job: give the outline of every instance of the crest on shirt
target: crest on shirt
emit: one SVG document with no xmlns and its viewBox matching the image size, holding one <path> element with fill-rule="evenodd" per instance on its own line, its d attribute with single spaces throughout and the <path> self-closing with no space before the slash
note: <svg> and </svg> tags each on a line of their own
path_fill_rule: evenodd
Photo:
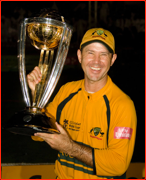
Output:
<svg viewBox="0 0 146 180">
<path fill-rule="evenodd" d="M 90 133 L 90 137 L 93 138 L 95 138 L 99 140 L 102 140 L 103 135 L 104 137 L 104 131 L 103 133 L 100 127 L 95 127 L 91 129 L 89 133 Z"/>
</svg>

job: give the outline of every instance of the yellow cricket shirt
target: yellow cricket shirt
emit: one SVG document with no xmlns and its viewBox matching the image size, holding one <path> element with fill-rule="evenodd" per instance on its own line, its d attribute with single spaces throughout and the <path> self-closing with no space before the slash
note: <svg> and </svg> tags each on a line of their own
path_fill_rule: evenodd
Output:
<svg viewBox="0 0 146 180">
<path fill-rule="evenodd" d="M 133 154 L 134 144 L 135 144 L 136 128 L 137 121 L 135 108 L 132 100 L 114 84 L 108 75 L 108 80 L 106 84 L 102 89 L 95 93 L 90 94 L 85 91 L 84 84 L 84 80 L 73 82 L 67 83 L 66 85 L 62 86 L 52 102 L 46 107 L 46 116 L 50 114 L 64 127 L 71 137 L 75 142 L 83 144 L 92 148 L 93 160 L 94 168 L 93 168 L 62 152 L 58 152 L 58 158 L 55 163 L 55 172 L 59 179 L 113 179 L 122 179 L 126 178 L 125 173 L 130 163 Z"/>
</svg>

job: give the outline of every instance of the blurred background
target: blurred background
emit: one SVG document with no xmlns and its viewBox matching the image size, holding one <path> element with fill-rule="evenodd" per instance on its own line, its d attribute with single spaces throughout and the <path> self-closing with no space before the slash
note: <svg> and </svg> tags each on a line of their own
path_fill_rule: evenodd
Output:
<svg viewBox="0 0 146 180">
<path fill-rule="evenodd" d="M 125 93 L 129 95 L 134 102 L 137 113 L 137 132 L 135 148 L 132 160 L 132 162 L 145 162 L 145 83 L 145 1 L 95 1 L 34 1 L 2 1 L 1 4 L 1 121 L 2 127 L 14 113 L 25 108 L 25 106 L 19 80 L 17 52 L 17 44 L 19 28 L 19 24 L 24 18 L 33 16 L 33 14 L 43 8 L 50 8 L 59 10 L 64 17 L 66 22 L 72 25 L 74 29 L 69 50 L 63 71 L 60 79 L 50 100 L 51 101 L 56 93 L 63 84 L 69 81 L 73 81 L 83 78 L 83 73 L 77 58 L 76 53 L 83 35 L 89 28 L 102 27 L 111 31 L 115 38 L 116 46 L 117 59 L 109 73 L 112 79 Z M 53 150 L 44 142 L 37 142 L 32 140 L 31 137 L 13 134 L 2 129 L 1 134 L 1 161 L 3 164 L 8 163 L 54 163 L 57 156 L 57 151 Z M 26 45 L 29 49 L 26 62 L 27 74 L 31 71 L 38 62 L 39 58 L 34 47 L 27 40 Z"/>
</svg>

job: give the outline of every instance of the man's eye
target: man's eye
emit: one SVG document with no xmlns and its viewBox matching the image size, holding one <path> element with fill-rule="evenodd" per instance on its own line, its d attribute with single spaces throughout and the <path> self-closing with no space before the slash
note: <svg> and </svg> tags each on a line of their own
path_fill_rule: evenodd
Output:
<svg viewBox="0 0 146 180">
<path fill-rule="evenodd" d="M 109 55 L 106 53 L 101 53 L 100 56 L 103 57 L 107 57 Z"/>
<path fill-rule="evenodd" d="M 107 56 L 107 53 L 102 53 L 101 56 Z"/>
<path fill-rule="evenodd" d="M 88 54 L 93 54 L 93 52 L 88 52 Z"/>
</svg>

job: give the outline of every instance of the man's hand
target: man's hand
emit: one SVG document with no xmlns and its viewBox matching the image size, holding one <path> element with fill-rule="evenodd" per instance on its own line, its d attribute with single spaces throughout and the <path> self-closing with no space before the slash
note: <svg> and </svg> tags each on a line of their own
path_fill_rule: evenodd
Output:
<svg viewBox="0 0 146 180">
<path fill-rule="evenodd" d="M 41 80 L 41 75 L 42 77 L 41 72 L 38 66 L 36 66 L 32 72 L 27 75 L 27 80 L 30 90 L 31 88 L 32 94 L 33 94 L 35 90 L 35 85 L 39 83 Z"/>
<path fill-rule="evenodd" d="M 41 138 L 49 144 L 53 149 L 64 152 L 65 153 L 70 154 L 68 153 L 72 150 L 72 146 L 73 142 L 72 140 L 67 133 L 63 128 L 63 127 L 56 122 L 55 123 L 57 128 L 60 133 L 61 134 L 56 134 L 40 133 L 35 133 L 34 135 L 39 137 Z"/>
<path fill-rule="evenodd" d="M 84 145 L 79 144 L 73 141 L 68 134 L 63 128 L 63 127 L 56 122 L 57 129 L 59 130 L 60 134 L 56 134 L 40 133 L 35 133 L 34 135 L 39 137 L 41 138 L 49 144 L 52 148 L 56 150 L 61 151 L 73 157 L 74 157 L 79 160 L 92 167 L 93 167 L 92 150 L 93 149 Z"/>
</svg>

